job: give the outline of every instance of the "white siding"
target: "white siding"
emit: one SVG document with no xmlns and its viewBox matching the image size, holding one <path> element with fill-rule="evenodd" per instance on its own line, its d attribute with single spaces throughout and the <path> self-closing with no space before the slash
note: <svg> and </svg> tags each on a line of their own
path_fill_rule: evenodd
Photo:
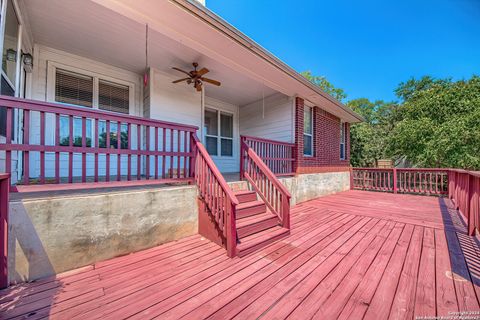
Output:
<svg viewBox="0 0 480 320">
<path fill-rule="evenodd" d="M 131 84 L 133 91 L 133 102 L 131 106 L 130 114 L 137 115 L 142 115 L 142 105 L 141 101 L 143 84 L 141 75 L 137 74 L 112 66 L 62 51 L 40 45 L 35 45 L 34 50 L 34 69 L 32 75 L 32 85 L 30 98 L 42 101 L 49 101 L 53 102 L 54 96 L 53 74 L 54 70 L 51 66 L 54 64 L 60 66 L 80 72 L 90 73 L 105 77 L 109 79 Z M 30 143 L 40 143 L 39 113 L 35 112 L 31 113 Z M 55 123 L 53 114 L 46 114 L 46 144 L 51 146 L 54 142 L 54 133 Z M 32 152 L 30 158 L 30 175 L 33 177 L 38 177 L 40 173 L 40 156 L 38 152 Z M 47 153 L 45 157 L 46 161 L 46 177 L 54 177 L 54 154 Z M 73 165 L 73 176 L 81 176 L 81 154 L 74 154 Z M 66 154 L 61 154 L 60 159 L 60 176 L 67 176 L 68 172 L 68 158 Z M 87 175 L 93 175 L 94 166 L 93 159 L 93 155 L 87 155 Z M 117 160 L 115 155 L 111 156 L 110 168 L 111 174 L 116 174 L 116 166 Z M 104 156 L 100 156 L 99 163 L 99 173 L 102 175 L 105 169 Z M 122 159 L 122 174 L 126 174 L 126 159 Z M 133 168 L 137 168 L 134 163 Z M 136 141 L 135 136 L 133 141 Z"/>
<path fill-rule="evenodd" d="M 203 116 L 202 97 L 201 93 L 195 91 L 192 85 L 186 85 L 185 83 L 175 84 L 171 83 L 179 77 L 173 77 L 157 70 L 151 69 L 150 114 L 150 118 L 190 125 L 194 125 L 200 128 L 202 127 Z M 212 157 L 221 172 L 239 172 L 239 138 L 238 115 L 238 106 L 230 104 L 226 102 L 207 97 L 205 99 L 205 106 L 227 112 L 233 114 L 234 129 L 233 150 L 233 157 Z M 198 131 L 199 138 L 203 141 L 200 131 Z"/>
<path fill-rule="evenodd" d="M 263 102 L 262 100 L 240 107 L 240 134 L 288 142 L 294 142 L 294 112 L 293 99 L 281 94 L 276 94 L 265 98 L 263 111 Z"/>
</svg>

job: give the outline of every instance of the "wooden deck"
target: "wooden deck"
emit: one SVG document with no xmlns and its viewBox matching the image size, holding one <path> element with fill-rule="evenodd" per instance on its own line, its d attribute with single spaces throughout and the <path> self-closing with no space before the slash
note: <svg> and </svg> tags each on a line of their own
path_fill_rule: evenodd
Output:
<svg viewBox="0 0 480 320">
<path fill-rule="evenodd" d="M 0 319 L 20 317 L 34 319 L 47 317 L 62 319 L 148 319 L 152 318 L 171 319 L 231 319 L 284 319 L 410 319 L 420 316 L 453 316 L 459 311 L 480 312 L 480 250 L 477 239 L 466 236 L 463 220 L 449 206 L 449 202 L 441 198 L 354 191 L 349 191 L 297 205 L 292 211 L 292 229 L 289 237 L 243 258 L 228 259 L 224 250 L 197 235 L 140 252 L 106 261 L 61 275 L 54 279 L 47 279 L 11 288 L 0 293 Z"/>
</svg>

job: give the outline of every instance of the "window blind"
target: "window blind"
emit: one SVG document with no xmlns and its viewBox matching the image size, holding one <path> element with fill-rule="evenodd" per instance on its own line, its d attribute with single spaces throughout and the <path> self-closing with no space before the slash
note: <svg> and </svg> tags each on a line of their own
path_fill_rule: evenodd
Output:
<svg viewBox="0 0 480 320">
<path fill-rule="evenodd" d="M 88 107 L 92 107 L 93 103 L 93 78 L 64 70 L 58 69 L 56 70 L 55 85 L 55 100 L 58 102 Z"/>
<path fill-rule="evenodd" d="M 99 80 L 99 109 L 110 111 L 128 114 L 129 112 L 129 87 L 117 84 L 102 80 Z"/>
</svg>

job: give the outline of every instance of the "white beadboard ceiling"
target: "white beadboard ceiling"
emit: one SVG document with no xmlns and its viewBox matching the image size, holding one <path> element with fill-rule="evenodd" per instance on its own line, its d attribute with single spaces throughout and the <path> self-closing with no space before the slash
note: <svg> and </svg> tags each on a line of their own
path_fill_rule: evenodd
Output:
<svg viewBox="0 0 480 320">
<path fill-rule="evenodd" d="M 137 22 L 94 2 L 83 0 L 26 0 L 25 5 L 27 18 L 31 27 L 34 42 L 105 63 L 137 73 L 142 74 L 145 67 L 145 24 Z M 198 62 L 201 67 L 206 67 L 211 71 L 206 76 L 223 82 L 221 87 L 206 85 L 206 92 L 208 96 L 238 105 L 244 105 L 275 93 L 276 91 L 257 81 L 201 53 L 150 28 L 149 35 L 149 65 L 175 77 L 182 78 L 182 74 L 171 69 L 172 65 L 190 71 L 192 62 Z"/>
</svg>

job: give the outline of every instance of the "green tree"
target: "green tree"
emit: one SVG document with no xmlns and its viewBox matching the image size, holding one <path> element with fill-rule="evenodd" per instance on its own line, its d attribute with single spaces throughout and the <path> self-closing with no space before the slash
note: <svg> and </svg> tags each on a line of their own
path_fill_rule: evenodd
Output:
<svg viewBox="0 0 480 320">
<path fill-rule="evenodd" d="M 399 110 L 398 121 L 390 136 L 387 151 L 392 157 L 406 159 L 415 166 L 424 167 L 455 167 L 469 169 L 480 169 L 480 77 L 474 75 L 471 79 L 454 82 L 450 79 L 434 79 L 430 77 L 424 77 L 418 80 L 412 79 L 399 85 L 396 91 L 399 98 L 403 100 Z"/>
<path fill-rule="evenodd" d="M 318 76 L 312 75 L 311 71 L 305 71 L 301 73 L 304 77 L 314 84 L 320 87 L 323 91 L 327 93 L 339 101 L 343 101 L 347 96 L 344 90 L 340 88 L 338 88 L 333 85 L 323 76 Z"/>
<path fill-rule="evenodd" d="M 385 148 L 388 144 L 388 138 L 394 127 L 394 115 L 397 110 L 397 106 L 392 103 L 387 103 L 380 100 L 372 102 L 365 98 L 348 101 L 347 105 L 365 118 L 365 122 L 353 124 L 350 131 L 351 143 L 351 165 L 358 167 L 364 167 L 375 166 L 379 159 L 389 158 Z"/>
</svg>

